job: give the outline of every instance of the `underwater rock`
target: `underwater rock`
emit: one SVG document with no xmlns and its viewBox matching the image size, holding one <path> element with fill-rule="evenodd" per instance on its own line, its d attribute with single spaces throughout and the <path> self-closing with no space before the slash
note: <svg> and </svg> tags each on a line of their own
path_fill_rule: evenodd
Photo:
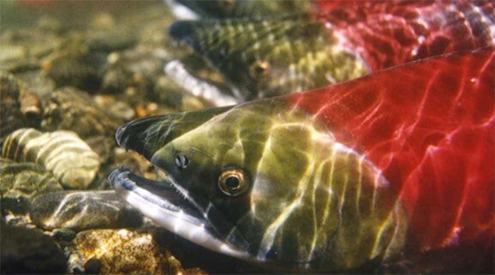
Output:
<svg viewBox="0 0 495 275">
<path fill-rule="evenodd" d="M 94 258 L 90 258 L 84 265 L 84 269 L 86 274 L 99 274 L 103 266 L 103 264 L 101 260 Z"/>
<path fill-rule="evenodd" d="M 67 131 L 58 131 L 50 133 L 43 133 L 31 128 L 20 129 L 8 136 L 3 146 L 2 156 L 17 161 L 28 161 L 38 163 L 54 174 L 64 187 L 72 189 L 85 189 L 92 183 L 100 166 L 100 159 L 96 153 L 82 140 L 75 133 Z"/>
<path fill-rule="evenodd" d="M 72 88 L 62 88 L 42 97 L 43 113 L 42 129 L 49 131 L 60 130 L 71 130 L 83 137 L 113 133 L 118 126 L 118 121 L 97 105 L 91 96 L 79 90 Z"/>
<path fill-rule="evenodd" d="M 41 228 L 49 230 L 59 228 L 67 228 L 76 231 L 99 228 L 139 227 L 142 223 L 142 217 L 137 211 L 130 207 L 113 191 L 88 191 L 84 192 L 58 192 L 39 196 L 32 202 L 30 214 L 32 221 Z"/>
<path fill-rule="evenodd" d="M 28 89 L 28 90 L 24 91 L 19 98 L 20 108 L 21 113 L 28 119 L 31 125 L 37 125 L 31 127 L 39 127 L 41 120 L 42 107 L 41 106 L 41 101 L 38 95 Z"/>
<path fill-rule="evenodd" d="M 62 243 L 64 252 L 67 258 L 68 272 L 69 272 L 73 274 L 80 274 L 84 273 L 85 269 L 84 266 L 86 261 L 87 261 L 83 255 L 79 252 L 76 246 L 73 241 L 70 242 Z"/>
<path fill-rule="evenodd" d="M 67 228 L 57 228 L 52 231 L 53 237 L 56 241 L 65 242 L 69 242 L 73 240 L 76 236 L 76 232 Z"/>
<path fill-rule="evenodd" d="M 131 48 L 137 43 L 137 35 L 130 30 L 126 28 L 122 29 L 114 29 L 116 28 L 109 29 L 99 28 L 87 33 L 87 35 L 85 43 L 88 47 L 91 52 L 109 52 L 122 50 L 126 49 Z"/>
<path fill-rule="evenodd" d="M 36 28 L 26 28 L 11 30 L 8 29 L 8 27 L 4 27 L 0 36 L 2 43 L 0 46 L 0 51 L 2 51 L 2 55 L 0 57 L 0 62 L 2 65 L 2 70 L 5 70 L 11 73 L 17 73 L 40 69 L 40 59 L 55 51 L 59 46 L 63 38 L 54 32 L 42 31 Z"/>
<path fill-rule="evenodd" d="M 35 62 L 31 60 L 27 60 L 25 56 L 26 52 L 24 47 L 17 45 L 2 45 L 0 48 L 2 50 L 2 54 L 0 57 L 0 61 L 2 64 L 3 69 L 8 69 L 6 70 L 11 71 L 22 70 L 26 68 L 34 67 L 36 66 Z M 5 35 L 2 35 L 1 38 L 5 38 Z"/>
<path fill-rule="evenodd" d="M 26 118 L 21 110 L 21 102 L 18 101 L 21 94 L 21 88 L 14 76 L 6 73 L 0 73 L 0 141 L 0 145 L 2 144 L 6 136 L 18 129 L 26 127 L 34 127 L 33 123 Z"/>
<path fill-rule="evenodd" d="M 101 69 L 107 60 L 103 54 L 97 54 L 89 52 L 86 48 L 75 41 L 73 46 L 68 46 L 68 49 L 54 52 L 43 61 L 42 67 L 47 76 L 48 76 L 55 81 L 57 87 L 72 86 L 91 92 L 96 92 L 101 83 Z"/>
<path fill-rule="evenodd" d="M 1 204 L 2 214 L 6 214 L 7 212 L 17 214 L 24 214 L 28 213 L 30 201 L 33 197 L 41 194 L 59 191 L 63 191 L 62 187 L 50 172 L 46 171 L 42 166 L 32 163 L 17 163 L 4 159 L 0 159 L 0 178 Z"/>
<path fill-rule="evenodd" d="M 96 103 L 91 96 L 77 89 L 67 87 L 53 92 L 42 97 L 43 113 L 41 128 L 46 131 L 69 130 L 76 133 L 90 145 L 98 154 L 104 163 L 111 153 L 111 149 L 114 145 L 114 141 L 113 137 L 115 131 L 122 120 L 114 117 Z M 100 146 L 93 146 L 93 144 L 100 144 Z"/>
<path fill-rule="evenodd" d="M 159 245 L 154 238 L 154 234 L 159 234 L 161 229 L 132 230 L 124 229 L 118 230 L 93 230 L 80 232 L 77 236 L 75 240 L 78 249 L 88 261 L 100 261 L 97 265 L 101 264 L 100 274 L 205 274 L 205 272 L 197 268 L 184 270 L 179 262 L 163 245 Z M 86 262 L 85 267 L 94 265 Z"/>
<path fill-rule="evenodd" d="M 109 95 L 98 95 L 94 97 L 94 100 L 99 107 L 103 109 L 107 110 L 110 115 L 121 120 L 127 121 L 135 117 L 135 112 L 126 102 L 118 100 L 115 96 Z"/>
<path fill-rule="evenodd" d="M 120 93 L 124 91 L 128 86 L 130 82 L 129 73 L 125 69 L 121 68 L 114 68 L 110 67 L 105 73 L 103 77 L 102 82 L 101 89 L 108 93 Z M 121 55 L 115 54 L 109 56 L 117 59 Z"/>
<path fill-rule="evenodd" d="M 28 89 L 28 90 L 33 92 L 40 100 L 40 112 L 39 116 L 42 116 L 43 106 L 41 106 L 41 96 L 48 94 L 54 91 L 56 86 L 53 80 L 43 75 L 40 70 L 36 69 L 37 70 L 29 70 L 21 72 L 15 74 L 15 77 L 24 83 Z M 35 128 L 40 128 L 40 122 L 39 122 Z M 23 104 L 22 102 L 22 97 L 21 100 L 21 109 Z M 38 120 L 42 119 L 40 117 Z"/>
<path fill-rule="evenodd" d="M 62 251 L 50 237 L 37 230 L 11 226 L 1 223 L 0 237 L 1 245 L 1 270 L 2 274 L 64 274 L 66 271 L 66 259 Z"/>
<path fill-rule="evenodd" d="M 117 53 L 113 53 L 108 56 L 108 65 L 103 77 L 102 88 L 103 91 L 113 93 L 120 93 L 124 91 L 128 88 L 133 88 L 137 90 L 136 94 L 145 95 L 152 91 L 156 80 L 159 76 L 163 74 L 162 68 L 167 59 L 170 58 L 168 52 L 158 49 L 148 49 L 144 47 L 142 49 L 132 50 Z"/>
</svg>

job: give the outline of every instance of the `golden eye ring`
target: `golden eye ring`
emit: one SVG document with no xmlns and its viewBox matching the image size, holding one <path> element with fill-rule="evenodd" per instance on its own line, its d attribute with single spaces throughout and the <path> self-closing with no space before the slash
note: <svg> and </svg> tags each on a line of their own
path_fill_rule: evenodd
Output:
<svg viewBox="0 0 495 275">
<path fill-rule="evenodd" d="M 257 60 L 250 65 L 249 69 L 249 73 L 253 79 L 260 79 L 265 76 L 269 74 L 268 73 L 270 69 L 270 64 L 268 61 L 264 60 Z"/>
<path fill-rule="evenodd" d="M 231 196 L 237 196 L 245 192 L 248 188 L 248 184 L 243 170 L 239 169 L 230 169 L 223 171 L 220 175 L 218 179 L 218 185 L 221 191 L 225 194 Z"/>
</svg>

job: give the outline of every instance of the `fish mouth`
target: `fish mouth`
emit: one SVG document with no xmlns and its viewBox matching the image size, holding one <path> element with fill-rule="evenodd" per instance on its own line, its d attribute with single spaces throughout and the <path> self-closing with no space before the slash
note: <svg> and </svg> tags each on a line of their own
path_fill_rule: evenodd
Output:
<svg viewBox="0 0 495 275">
<path fill-rule="evenodd" d="M 188 200 L 184 196 L 171 182 L 169 177 L 162 181 L 153 180 L 141 177 L 124 168 L 118 168 L 109 175 L 109 179 L 115 190 L 131 204 L 136 207 L 147 215 L 152 215 L 152 219 L 164 226 L 172 226 L 171 230 L 176 232 L 175 227 L 179 222 L 185 222 L 195 227 L 200 227 L 204 228 L 209 226 L 208 221 L 204 218 L 202 213 Z M 147 207 L 143 209 L 139 209 L 143 206 Z"/>
<path fill-rule="evenodd" d="M 109 180 L 118 194 L 144 215 L 150 218 L 158 225 L 192 242 L 217 252 L 228 255 L 240 258 L 248 258 L 249 256 L 245 250 L 239 250 L 230 246 L 216 234 L 214 228 L 206 217 L 206 213 L 198 209 L 191 200 L 187 199 L 187 194 L 175 185 L 171 177 L 167 177 L 161 181 L 152 180 L 139 176 L 124 168 L 118 168 L 109 175 Z"/>
</svg>

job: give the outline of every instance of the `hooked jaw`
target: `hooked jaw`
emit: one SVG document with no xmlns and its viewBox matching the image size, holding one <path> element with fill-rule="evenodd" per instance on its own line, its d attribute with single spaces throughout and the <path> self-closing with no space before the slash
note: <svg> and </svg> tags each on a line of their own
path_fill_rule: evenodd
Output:
<svg viewBox="0 0 495 275">
<path fill-rule="evenodd" d="M 117 169 L 109 175 L 109 179 L 117 193 L 144 215 L 152 219 L 159 225 L 176 234 L 197 244 L 217 252 L 239 258 L 248 258 L 249 254 L 246 249 L 236 248 L 218 234 L 218 229 L 210 221 L 210 215 L 216 215 L 214 207 L 210 207 L 206 210 L 199 206 L 184 187 L 176 182 L 174 178 L 168 172 L 169 165 L 173 165 L 173 158 L 171 163 L 163 163 L 156 155 L 162 147 L 178 137 L 201 124 L 206 120 L 231 108 L 214 108 L 191 113 L 171 114 L 143 119 L 129 122 L 121 126 L 116 133 L 116 143 L 124 149 L 135 151 L 151 161 L 154 166 L 163 170 L 167 173 L 163 180 L 157 181 L 144 178 L 137 175 L 124 168 Z M 240 235 L 236 240 L 244 240 Z"/>
<path fill-rule="evenodd" d="M 146 144 L 150 141 L 146 137 L 146 131 L 152 124 L 156 122 L 156 117 L 152 117 L 137 121 L 131 121 L 124 124 L 120 126 L 117 130 L 115 134 L 115 140 L 118 145 L 122 148 L 135 151 L 141 154 L 148 159 L 152 156 L 153 152 L 146 148 Z"/>
</svg>

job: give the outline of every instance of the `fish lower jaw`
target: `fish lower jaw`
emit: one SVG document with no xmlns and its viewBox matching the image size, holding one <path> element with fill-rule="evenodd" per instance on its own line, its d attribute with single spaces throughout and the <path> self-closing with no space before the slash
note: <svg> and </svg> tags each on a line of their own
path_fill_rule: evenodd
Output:
<svg viewBox="0 0 495 275">
<path fill-rule="evenodd" d="M 205 211 L 201 210 L 202 209 L 197 203 L 197 202 L 192 199 L 189 194 L 189 191 L 184 188 L 180 185 L 176 183 L 175 179 L 168 174 L 160 168 L 156 166 L 153 166 L 157 175 L 157 178 L 161 180 L 167 180 L 171 185 L 177 192 L 179 194 L 186 200 L 190 203 L 200 211 L 205 219 L 207 218 L 207 215 Z"/>
<path fill-rule="evenodd" d="M 159 226 L 194 243 L 216 252 L 242 259 L 248 259 L 249 255 L 246 251 L 236 250 L 212 233 L 210 226 L 207 220 L 202 218 L 199 212 L 191 214 L 189 213 L 191 206 L 184 209 L 170 201 L 178 196 L 170 198 L 163 197 L 153 193 L 152 190 L 148 190 L 139 185 L 136 181 L 142 181 L 140 185 L 159 184 L 161 183 L 140 177 L 125 169 L 120 168 L 114 171 L 109 175 L 109 179 L 118 194 L 128 203 L 155 222 Z M 169 192 L 179 193 L 180 191 L 166 190 Z M 187 204 L 189 202 L 183 199 Z"/>
</svg>

